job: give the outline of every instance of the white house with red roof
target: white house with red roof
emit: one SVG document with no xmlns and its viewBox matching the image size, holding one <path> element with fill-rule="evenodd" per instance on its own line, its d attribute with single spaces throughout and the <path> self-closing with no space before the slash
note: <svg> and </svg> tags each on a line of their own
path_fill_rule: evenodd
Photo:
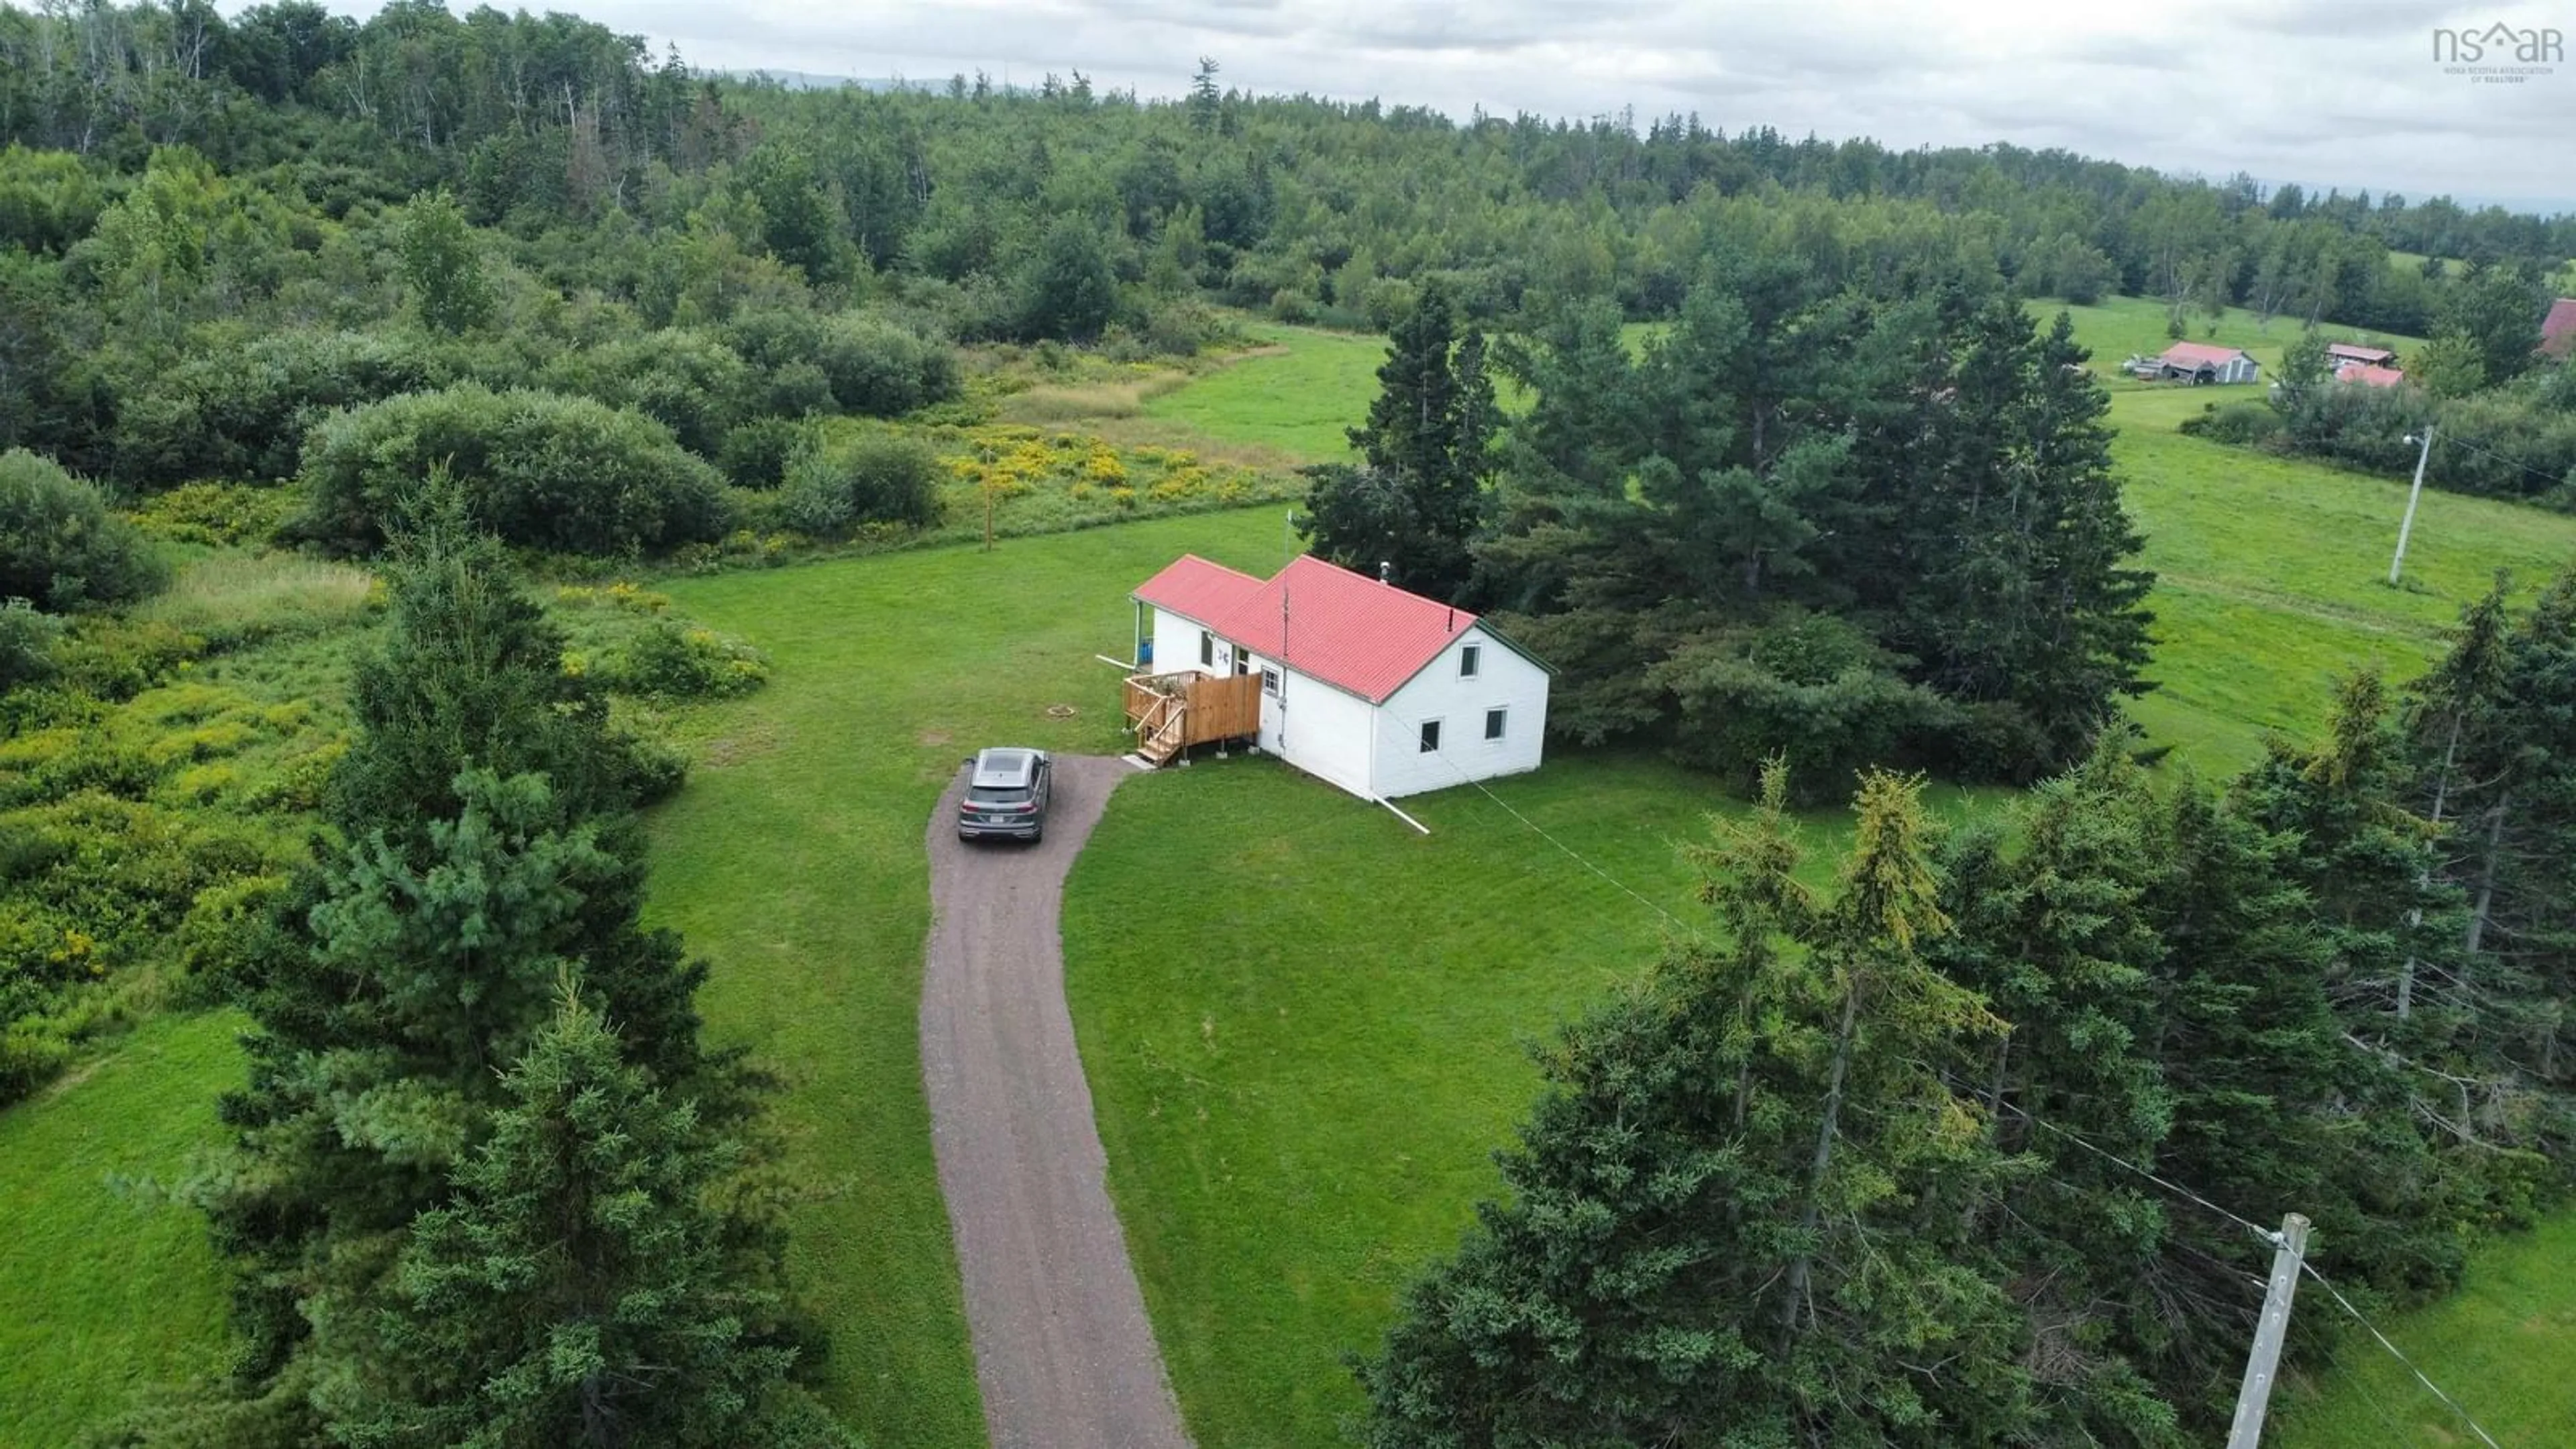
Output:
<svg viewBox="0 0 2576 1449">
<path fill-rule="evenodd" d="M 1297 767 L 1364 798 L 1382 800 L 1535 769 L 1541 762 L 1551 669 L 1472 613 L 1306 555 L 1266 581 L 1187 554 L 1136 588 L 1138 667 L 1152 677 L 1259 677 L 1257 744 Z"/>
</svg>

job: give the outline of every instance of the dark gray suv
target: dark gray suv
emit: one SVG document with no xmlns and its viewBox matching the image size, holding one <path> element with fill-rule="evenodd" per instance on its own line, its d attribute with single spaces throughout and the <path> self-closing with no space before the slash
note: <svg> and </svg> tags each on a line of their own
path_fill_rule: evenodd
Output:
<svg viewBox="0 0 2576 1449">
<path fill-rule="evenodd" d="M 968 760 L 969 786 L 960 806 L 958 828 L 961 841 L 995 837 L 1039 841 L 1042 837 L 1051 790 L 1051 759 L 1044 751 L 1022 748 L 989 748 Z"/>
</svg>

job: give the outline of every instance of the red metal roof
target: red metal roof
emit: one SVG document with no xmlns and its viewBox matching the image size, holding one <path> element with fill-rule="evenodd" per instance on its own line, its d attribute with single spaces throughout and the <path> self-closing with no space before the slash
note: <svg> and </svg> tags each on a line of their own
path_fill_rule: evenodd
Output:
<svg viewBox="0 0 2576 1449">
<path fill-rule="evenodd" d="M 2391 349 L 2359 344 L 2333 343 L 2327 345 L 2326 351 L 2330 357 L 2368 364 L 2387 363 L 2396 356 Z"/>
<path fill-rule="evenodd" d="M 1478 615 L 1392 586 L 1309 555 L 1301 555 L 1270 580 L 1261 581 L 1187 555 L 1138 588 L 1135 597 L 1191 618 L 1266 659 L 1283 660 L 1291 669 L 1382 704 L 1478 619 Z"/>
<path fill-rule="evenodd" d="M 2561 358 L 2576 356 L 2576 298 L 2561 297 L 2555 300 L 2542 325 L 2542 338 L 2539 349 L 2544 354 Z"/>
<path fill-rule="evenodd" d="M 2222 365 L 2245 355 L 2241 349 L 2220 347 L 2214 345 L 2186 342 L 2177 342 L 2160 355 L 2164 361 L 2180 365 Z"/>
<path fill-rule="evenodd" d="M 1136 598 L 1209 625 L 1262 587 L 1262 580 L 1187 553 L 1135 590 Z"/>
<path fill-rule="evenodd" d="M 2338 381 L 2355 382 L 2374 387 L 2389 387 L 2405 382 L 2405 374 L 2401 369 L 2358 363 L 2347 363 L 2335 372 Z"/>
</svg>

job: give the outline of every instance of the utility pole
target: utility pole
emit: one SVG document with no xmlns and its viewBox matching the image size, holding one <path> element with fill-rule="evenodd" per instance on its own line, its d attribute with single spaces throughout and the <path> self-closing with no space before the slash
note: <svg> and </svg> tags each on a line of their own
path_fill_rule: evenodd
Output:
<svg viewBox="0 0 2576 1449">
<path fill-rule="evenodd" d="M 2410 436 L 2405 440 L 2420 442 L 2419 459 L 2414 473 L 2412 485 L 2388 579 L 2390 586 L 2399 584 L 2400 572 L 2423 485 L 2434 429 L 2428 425 L 2420 438 Z"/>
<path fill-rule="evenodd" d="M 2258 1449 L 2259 1443 L 2303 1261 L 2310 1222 L 2304 1216 L 2290 1212 L 2273 1238 L 2276 1248 L 2264 1305 L 2237 1404 L 2226 1449 Z"/>
</svg>

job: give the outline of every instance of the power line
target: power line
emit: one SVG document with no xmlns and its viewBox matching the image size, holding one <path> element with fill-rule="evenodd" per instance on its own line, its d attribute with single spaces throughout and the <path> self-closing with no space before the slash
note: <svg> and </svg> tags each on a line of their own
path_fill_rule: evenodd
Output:
<svg viewBox="0 0 2576 1449">
<path fill-rule="evenodd" d="M 2332 1282 L 2310 1264 L 2302 1263 L 2303 1270 L 2321 1286 L 2355 1322 L 2359 1324 L 2429 1392 L 2454 1414 L 2489 1449 L 2501 1449 L 2495 1439 L 2455 1400 L 2438 1386 L 2348 1300 Z"/>
<path fill-rule="evenodd" d="M 2363 1375 L 2346 1364 L 2333 1338 L 2329 1336 L 2324 1343 L 2329 1372 L 2339 1373 L 2390 1433 L 2392 1444 L 2402 1441 L 2410 1449 L 2415 1449 L 2420 1443 L 2420 1437 L 2389 1411 L 2371 1391 Z"/>
<path fill-rule="evenodd" d="M 2042 1121 L 2015 1104 L 1998 1100 L 1996 1105 L 2031 1125 L 2069 1142 L 2131 1172 L 2160 1187 L 2244 1228 L 2267 1246 L 2277 1246 L 2278 1233 L 2229 1210 L 2188 1189 L 2069 1132 Z"/>
<path fill-rule="evenodd" d="M 2532 476 L 2554 486 L 2565 483 L 2565 479 L 2548 473 L 2512 458 L 2452 435 L 2445 434 L 2443 440 L 2456 446 Z"/>
<path fill-rule="evenodd" d="M 1995 1104 L 2033 1126 L 2072 1143 L 2246 1229 L 2270 1246 L 2279 1243 L 2278 1234 L 2075 1134 L 2046 1123 L 2016 1105 L 2001 1101 Z M 2349 1301 L 2349 1299 L 2310 1262 L 2302 1259 L 2300 1269 L 2317 1283 L 2429 1392 L 2464 1423 L 2488 1449 L 2501 1449 L 2497 1443 L 2457 1401 L 2439 1387 Z"/>
<path fill-rule="evenodd" d="M 1656 913 L 1677 929 L 1690 929 L 1684 922 L 1646 896 L 1635 890 L 1558 839 L 1505 802 L 1480 781 L 1468 775 L 1444 754 L 1434 751 L 1435 756 L 1464 782 L 1472 786 L 1526 827 L 1591 872 Z"/>
</svg>

